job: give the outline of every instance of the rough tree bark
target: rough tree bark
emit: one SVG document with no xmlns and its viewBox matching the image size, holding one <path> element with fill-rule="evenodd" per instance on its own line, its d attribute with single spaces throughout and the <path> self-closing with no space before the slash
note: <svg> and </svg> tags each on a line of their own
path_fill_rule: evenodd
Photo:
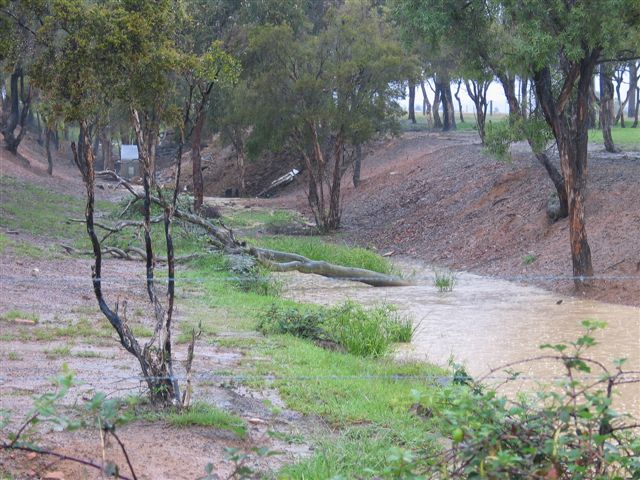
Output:
<svg viewBox="0 0 640 480">
<path fill-rule="evenodd" d="M 614 90 L 612 79 L 612 72 L 610 67 L 603 63 L 600 66 L 599 74 L 600 90 L 600 123 L 602 131 L 605 149 L 608 152 L 615 153 L 617 150 L 613 141 L 611 133 Z"/>
<path fill-rule="evenodd" d="M 51 128 L 47 124 L 45 135 L 45 146 L 48 166 L 47 171 L 48 175 L 52 175 L 53 171 L 53 163 L 51 151 L 50 147 L 51 145 L 51 140 L 52 132 Z"/>
<path fill-rule="evenodd" d="M 19 64 L 10 75 L 10 86 L 11 92 L 9 101 L 11 107 L 7 122 L 2 129 L 6 149 L 12 153 L 17 155 L 17 150 L 27 130 L 26 124 L 29 113 L 32 96 L 32 90 L 30 84 L 25 95 L 24 80 L 24 72 Z M 16 136 L 15 131 L 19 126 L 19 131 Z M 20 105 L 22 102 L 22 109 Z"/>
<path fill-rule="evenodd" d="M 204 108 L 198 110 L 192 135 L 191 148 L 192 171 L 193 181 L 194 207 L 194 211 L 199 212 L 203 203 L 204 191 L 204 184 L 202 171 L 201 158 L 202 131 L 204 126 L 205 116 Z"/>
<path fill-rule="evenodd" d="M 559 149 L 561 166 L 568 198 L 570 242 L 575 286 L 579 288 L 586 284 L 587 278 L 593 275 L 592 259 L 586 231 L 584 200 L 587 178 L 588 110 L 590 81 L 600 54 L 600 49 L 594 49 L 579 63 L 572 64 L 566 73 L 566 78 L 559 96 L 554 98 L 551 70 L 547 67 L 534 72 L 534 82 L 538 99 L 546 120 L 552 129 Z M 574 85 L 578 81 L 577 90 Z"/>
<path fill-rule="evenodd" d="M 629 62 L 629 90 L 628 95 L 629 97 L 627 114 L 628 118 L 636 118 L 638 95 L 637 97 L 638 89 L 639 77 L 639 73 L 638 64 L 634 61 Z"/>
<path fill-rule="evenodd" d="M 450 81 L 448 77 L 443 77 L 445 78 L 439 79 L 442 103 L 443 105 L 443 113 L 442 130 L 445 131 L 456 130 L 455 109 L 453 106 L 453 101 L 452 97 Z"/>
<path fill-rule="evenodd" d="M 481 80 L 480 81 L 472 80 L 465 80 L 465 86 L 468 94 L 474 103 L 475 107 L 475 114 L 477 130 L 483 145 L 485 144 L 486 128 L 487 93 L 490 82 Z"/>
<path fill-rule="evenodd" d="M 459 95 L 460 90 L 462 82 L 462 79 L 458 79 L 456 91 L 454 95 L 458 104 L 460 122 L 464 124 L 464 118 L 462 108 L 462 104 Z"/>
<path fill-rule="evenodd" d="M 532 139 L 528 136 L 527 141 L 536 159 L 545 169 L 555 188 L 559 203 L 559 208 L 555 216 L 554 220 L 558 220 L 567 217 L 569 212 L 568 197 L 565 182 L 563 175 L 556 167 L 546 153 L 535 151 Z M 510 117 L 517 118 L 521 115 L 521 111 L 515 88 L 515 77 L 507 74 L 495 72 L 502 86 L 508 102 Z"/>
<path fill-rule="evenodd" d="M 354 187 L 358 187 L 360 183 L 361 177 L 362 151 L 362 145 L 358 144 L 355 148 L 355 155 L 353 175 L 352 179 Z"/>
<path fill-rule="evenodd" d="M 408 113 L 408 118 L 412 124 L 417 124 L 415 113 L 415 100 L 416 86 L 414 81 L 409 80 L 408 85 L 409 92 Z"/>
<path fill-rule="evenodd" d="M 434 87 L 433 116 L 434 122 L 433 124 L 434 128 L 442 128 L 443 124 L 439 112 L 441 101 L 441 93 L 438 82 L 434 80 Z"/>
<path fill-rule="evenodd" d="M 423 115 L 425 116 L 427 125 L 429 127 L 431 126 L 432 122 L 431 105 L 428 98 L 427 91 L 425 87 L 425 82 L 423 78 L 420 83 L 421 89 L 423 96 Z"/>
</svg>

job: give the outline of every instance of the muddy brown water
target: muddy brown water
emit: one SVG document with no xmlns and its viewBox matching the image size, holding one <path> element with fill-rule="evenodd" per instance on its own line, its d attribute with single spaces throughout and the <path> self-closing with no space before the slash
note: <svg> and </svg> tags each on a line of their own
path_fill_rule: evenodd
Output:
<svg viewBox="0 0 640 480">
<path fill-rule="evenodd" d="M 481 376 L 502 365 L 543 354 L 539 347 L 543 344 L 574 340 L 584 333 L 581 322 L 586 319 L 594 319 L 606 322 L 608 326 L 594 335 L 600 344 L 589 350 L 589 357 L 601 361 L 614 371 L 613 360 L 626 357 L 625 370 L 640 371 L 640 308 L 603 303 L 562 296 L 536 287 L 465 273 L 456 273 L 456 283 L 453 292 L 440 293 L 433 285 L 433 271 L 426 267 L 412 268 L 413 273 L 419 280 L 416 286 L 396 288 L 374 288 L 353 282 L 335 281 L 312 275 L 284 274 L 286 285 L 286 295 L 299 301 L 330 305 L 351 300 L 370 306 L 382 303 L 395 304 L 402 313 L 412 316 L 416 329 L 412 344 L 398 348 L 398 357 L 425 361 L 445 366 L 452 357 L 474 376 Z M 507 395 L 517 391 L 533 391 L 542 385 L 552 385 L 565 371 L 559 362 L 549 361 L 522 364 L 510 368 L 521 373 L 523 379 L 500 387 Z M 640 418 L 640 383 L 623 385 L 614 401 L 615 408 Z M 492 374 L 488 381 L 501 384 L 507 375 L 501 370 Z M 409 272 L 406 264 L 400 267 Z M 595 378 L 596 370 L 590 375 Z"/>
</svg>

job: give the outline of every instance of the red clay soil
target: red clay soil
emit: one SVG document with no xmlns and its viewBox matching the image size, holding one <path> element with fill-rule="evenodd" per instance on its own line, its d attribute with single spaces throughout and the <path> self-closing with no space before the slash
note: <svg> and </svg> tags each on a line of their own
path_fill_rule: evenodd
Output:
<svg viewBox="0 0 640 480">
<path fill-rule="evenodd" d="M 350 184 L 343 190 L 344 200 L 343 229 L 347 238 L 354 243 L 414 257 L 428 263 L 493 276 L 510 277 L 564 293 L 573 293 L 572 271 L 570 257 L 568 224 L 566 219 L 553 223 L 546 217 L 546 203 L 554 188 L 544 170 L 524 148 L 518 148 L 511 163 L 498 161 L 486 154 L 474 138 L 466 134 L 411 133 L 384 143 L 365 159 L 362 185 L 355 190 Z M 584 294 L 591 299 L 640 306 L 640 154 L 633 152 L 612 155 L 603 153 L 602 147 L 593 146 L 590 160 L 586 213 L 588 238 L 592 251 L 595 274 L 600 277 Z M 523 260 L 528 254 L 536 260 L 526 266 Z"/>
</svg>

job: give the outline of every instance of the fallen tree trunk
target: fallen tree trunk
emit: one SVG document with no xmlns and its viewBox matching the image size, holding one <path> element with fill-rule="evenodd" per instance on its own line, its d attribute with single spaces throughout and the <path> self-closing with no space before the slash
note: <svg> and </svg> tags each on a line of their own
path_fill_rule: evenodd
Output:
<svg viewBox="0 0 640 480">
<path fill-rule="evenodd" d="M 322 261 L 315 261 L 300 255 L 272 250 L 251 247 L 245 250 L 260 263 L 271 270 L 279 272 L 297 271 L 301 273 L 315 274 L 330 278 L 361 282 L 374 287 L 386 287 L 409 286 L 413 283 L 399 277 L 388 275 L 365 269 L 341 266 Z"/>
<path fill-rule="evenodd" d="M 176 206 L 173 211 L 174 218 L 202 227 L 207 233 L 212 244 L 221 251 L 230 254 L 245 254 L 253 257 L 264 266 L 276 272 L 297 271 L 302 273 L 315 274 L 330 278 L 361 282 L 376 287 L 393 287 L 414 285 L 409 281 L 397 276 L 388 275 L 365 269 L 337 265 L 322 261 L 316 261 L 297 254 L 246 246 L 245 242 L 238 241 L 234 236 L 231 229 L 214 225 L 202 217 L 180 209 Z M 99 176 L 113 179 L 123 186 L 136 198 L 143 198 L 143 194 L 136 191 L 133 185 L 112 171 L 95 172 Z M 164 208 L 169 204 L 161 198 L 151 195 L 150 200 Z"/>
</svg>

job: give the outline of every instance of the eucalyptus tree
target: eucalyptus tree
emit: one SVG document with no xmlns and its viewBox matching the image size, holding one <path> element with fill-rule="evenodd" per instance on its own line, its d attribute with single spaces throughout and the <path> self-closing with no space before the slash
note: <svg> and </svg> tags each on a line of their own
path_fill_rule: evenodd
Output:
<svg viewBox="0 0 640 480">
<path fill-rule="evenodd" d="M 368 1 L 358 0 L 346 4 L 338 9 L 329 9 L 323 18 L 324 28 L 316 33 L 305 31 L 297 33 L 288 25 L 271 26 L 267 25 L 254 29 L 250 41 L 250 54 L 255 65 L 254 87 L 261 93 L 256 98 L 254 127 L 247 143 L 249 153 L 256 154 L 266 149 L 277 151 L 289 148 L 297 152 L 303 159 L 308 181 L 308 201 L 319 229 L 327 231 L 339 228 L 342 210 L 340 189 L 342 177 L 357 147 L 381 131 L 396 124 L 395 115 L 401 111 L 394 99 L 402 94 L 402 86 L 412 67 L 404 60 L 400 45 L 393 40 L 381 17 Z"/>
<path fill-rule="evenodd" d="M 640 20 L 640 4 L 634 0 L 582 0 L 567 2 L 500 0 L 457 0 L 446 2 L 427 0 L 394 0 L 394 13 L 403 25 L 438 45 L 437 40 L 444 39 L 464 47 L 467 54 L 481 58 L 502 82 L 509 102 L 511 112 L 519 111 L 512 71 L 533 79 L 538 106 L 558 145 L 562 176 L 554 178 L 548 163 L 543 163 L 552 177 L 561 201 L 565 196 L 569 223 L 571 254 L 576 285 L 580 286 L 593 272 L 591 253 L 587 239 L 584 206 L 584 195 L 587 178 L 587 159 L 589 90 L 594 71 L 598 64 L 636 55 L 636 48 L 627 46 L 626 31 L 636 36 Z M 473 41 L 469 41 L 469 35 L 473 35 Z"/>
<path fill-rule="evenodd" d="M 168 261 L 168 282 L 165 301 L 161 300 L 155 281 L 155 260 L 150 225 L 151 181 L 153 170 L 142 124 L 153 120 L 142 120 L 138 109 L 166 102 L 166 87 L 180 55 L 175 49 L 174 28 L 178 12 L 174 0 L 132 0 L 128 2 L 95 2 L 80 0 L 58 0 L 53 2 L 37 33 L 39 39 L 46 47 L 36 59 L 32 70 L 34 82 L 43 91 L 62 120 L 80 124 L 79 144 L 72 143 L 72 151 L 87 190 L 86 227 L 93 249 L 92 284 L 100 309 L 115 330 L 122 346 L 137 359 L 153 401 L 182 405 L 180 390 L 174 371 L 172 349 L 172 321 L 175 277 L 171 228 L 174 205 L 166 204 L 164 210 L 164 230 Z M 145 273 L 147 294 L 153 309 L 155 326 L 152 338 L 141 344 L 127 325 L 126 313 L 107 302 L 103 292 L 101 243 L 95 231 L 94 212 L 95 157 L 89 132 L 98 122 L 114 98 L 127 106 L 139 148 L 144 190 L 143 228 L 146 262 Z"/>
<path fill-rule="evenodd" d="M 44 2 L 37 0 L 16 1 L 12 0 L 0 0 L 0 76 L 3 80 L 2 85 L 5 86 L 4 77 L 9 74 L 9 84 L 6 90 L 6 101 L 0 93 L 0 128 L 6 149 L 15 154 L 27 131 L 27 121 L 31 111 L 34 94 L 29 75 L 29 70 L 33 59 L 39 46 L 36 40 L 36 31 L 41 17 L 46 11 L 47 6 Z"/>
<path fill-rule="evenodd" d="M 640 4 L 634 0 L 586 0 L 574 2 L 554 2 L 550 4 L 541 0 L 525 3 L 510 0 L 498 3 L 504 8 L 504 15 L 512 19 L 514 42 L 505 47 L 531 74 L 535 87 L 537 99 L 546 121 L 552 130 L 557 144 L 568 197 L 570 242 L 573 268 L 576 283 L 579 287 L 593 272 L 591 253 L 587 238 L 584 204 L 584 198 L 587 181 L 587 161 L 589 94 L 591 79 L 598 64 L 627 56 L 625 32 L 630 31 L 637 32 L 640 25 Z"/>
</svg>

